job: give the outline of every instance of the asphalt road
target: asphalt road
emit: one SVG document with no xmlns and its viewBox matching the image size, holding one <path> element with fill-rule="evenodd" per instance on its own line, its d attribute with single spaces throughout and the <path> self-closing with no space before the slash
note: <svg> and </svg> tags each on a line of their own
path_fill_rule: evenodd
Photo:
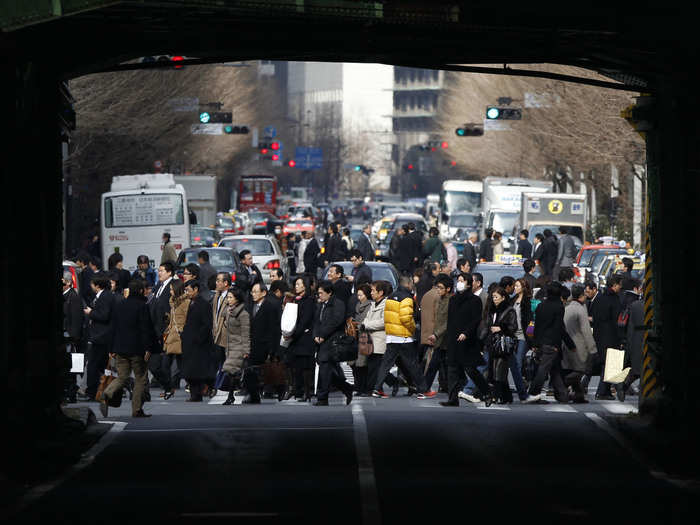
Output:
<svg viewBox="0 0 700 525">
<path fill-rule="evenodd" d="M 114 523 L 135 519 L 160 523 L 185 520 L 242 523 L 348 523 L 366 525 L 394 523 L 473 523 L 475 519 L 494 521 L 590 523 L 592 519 L 613 523 L 689 523 L 692 495 L 651 474 L 648 467 L 601 427 L 602 415 L 635 411 L 636 397 L 625 403 L 610 401 L 578 405 L 520 405 L 486 407 L 463 402 L 459 408 L 442 408 L 438 403 L 445 395 L 423 401 L 400 396 L 388 399 L 358 398 L 345 407 L 343 395 L 333 394 L 330 407 L 316 407 L 293 401 L 264 400 L 263 404 L 222 406 L 224 394 L 202 404 L 184 403 L 184 390 L 170 400 L 146 404 L 150 419 L 131 419 L 128 401 L 102 419 L 95 403 L 91 405 L 104 424 L 115 422 L 94 459 L 63 482 L 46 488 L 46 494 L 25 509 L 17 518 L 34 520 L 91 521 Z"/>
</svg>

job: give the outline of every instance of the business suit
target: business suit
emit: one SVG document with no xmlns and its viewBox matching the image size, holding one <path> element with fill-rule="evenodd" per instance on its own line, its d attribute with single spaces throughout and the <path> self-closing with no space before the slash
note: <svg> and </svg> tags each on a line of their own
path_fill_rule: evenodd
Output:
<svg viewBox="0 0 700 525">
<path fill-rule="evenodd" d="M 374 261 L 374 251 L 370 240 L 366 233 L 362 232 L 358 239 L 357 244 L 357 249 L 361 252 L 364 261 Z"/>
<path fill-rule="evenodd" d="M 484 260 L 488 262 L 493 261 L 494 253 L 492 238 L 487 237 L 481 241 L 479 251 L 479 258 Z"/>
<path fill-rule="evenodd" d="M 259 380 L 262 368 L 268 356 L 275 354 L 278 348 L 281 335 L 281 310 L 279 304 L 266 296 L 260 303 L 253 303 L 251 322 L 251 349 L 248 362 L 252 367 L 245 371 L 244 383 L 249 395 L 249 403 L 260 403 L 260 387 Z"/>
<path fill-rule="evenodd" d="M 464 246 L 464 251 L 463 256 L 470 264 L 470 268 L 473 273 L 476 269 L 477 263 L 477 255 L 475 246 L 469 241 L 467 241 Z"/>
<path fill-rule="evenodd" d="M 344 333 L 345 311 L 345 305 L 333 295 L 326 303 L 318 303 L 314 319 L 313 334 L 314 341 L 317 337 L 324 339 L 322 343 L 318 345 L 317 360 L 319 367 L 317 394 L 317 402 L 327 403 L 331 385 L 334 385 L 348 396 L 352 394 L 352 386 L 346 382 L 339 363 L 333 361 L 330 355 L 331 340 L 335 337 Z"/>
<path fill-rule="evenodd" d="M 88 362 L 86 395 L 90 398 L 95 398 L 100 379 L 108 363 L 112 334 L 112 313 L 115 301 L 114 295 L 110 291 L 105 289 L 94 299 L 92 309 L 88 316 L 89 321 L 88 340 L 92 345 Z"/>
<path fill-rule="evenodd" d="M 229 309 L 227 303 L 227 296 L 228 292 L 215 292 L 211 303 L 213 323 L 212 329 L 212 333 L 214 344 L 219 350 L 218 362 L 222 363 L 225 356 L 225 349 L 227 346 L 227 335 L 226 326 Z"/>
<path fill-rule="evenodd" d="M 318 256 L 320 252 L 320 248 L 318 242 L 314 236 L 308 243 L 304 252 L 303 258 L 305 273 L 312 275 L 315 277 L 317 272 L 318 266 Z"/>
<path fill-rule="evenodd" d="M 148 368 L 151 372 L 161 387 L 167 388 L 169 381 L 170 374 L 164 374 L 162 364 L 163 340 L 163 336 L 168 325 L 168 321 L 167 317 L 170 312 L 171 280 L 167 280 L 164 282 L 159 283 L 157 289 L 154 291 L 152 300 L 148 304 L 150 318 L 153 326 L 155 338 L 152 355 L 148 362 Z"/>
<path fill-rule="evenodd" d="M 69 288 L 63 295 L 64 327 L 64 334 L 72 344 L 72 351 L 80 351 L 80 343 L 82 336 L 84 317 L 82 306 L 82 300 L 73 288 Z M 75 403 L 76 393 L 78 389 L 75 375 L 70 372 L 72 361 L 70 354 L 66 353 L 64 356 L 65 360 L 65 376 L 64 391 L 65 397 Z"/>
</svg>

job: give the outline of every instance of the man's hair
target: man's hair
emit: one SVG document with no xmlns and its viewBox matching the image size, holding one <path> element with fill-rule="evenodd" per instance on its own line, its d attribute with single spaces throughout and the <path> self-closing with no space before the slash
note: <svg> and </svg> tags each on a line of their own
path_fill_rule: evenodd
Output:
<svg viewBox="0 0 700 525">
<path fill-rule="evenodd" d="M 478 234 L 475 232 L 473 231 L 469 233 L 468 238 L 471 239 L 471 238 L 478 239 Z"/>
<path fill-rule="evenodd" d="M 568 300 L 571 294 L 571 293 L 568 287 L 563 286 L 561 289 L 561 298 L 565 300 Z"/>
<path fill-rule="evenodd" d="M 391 283 L 385 280 L 377 280 L 372 282 L 372 286 L 378 291 L 383 292 L 383 296 L 388 297 L 393 291 L 393 287 L 392 289 Z"/>
<path fill-rule="evenodd" d="M 171 237 L 170 233 L 166 232 L 164 232 L 163 235 L 167 240 L 168 241 L 170 241 Z"/>
<path fill-rule="evenodd" d="M 525 273 L 530 273 L 530 272 L 536 265 L 535 261 L 531 259 L 526 259 L 523 263 L 523 269 Z"/>
<path fill-rule="evenodd" d="M 196 289 L 198 292 L 200 288 L 200 285 L 198 281 L 199 280 L 194 279 L 185 283 L 185 287 L 188 287 L 192 289 Z"/>
<path fill-rule="evenodd" d="M 270 293 L 274 294 L 274 292 L 279 290 L 283 294 L 290 290 L 289 286 L 286 282 L 281 280 L 277 280 L 272 282 L 269 289 Z"/>
<path fill-rule="evenodd" d="M 86 265 L 90 262 L 90 255 L 86 252 L 82 251 L 77 255 L 76 260 L 76 262 L 80 262 Z"/>
<path fill-rule="evenodd" d="M 562 294 L 562 288 L 564 288 L 560 283 L 556 281 L 552 281 L 547 285 L 546 292 L 548 299 L 561 298 Z"/>
<path fill-rule="evenodd" d="M 504 288 L 511 286 L 515 284 L 515 279 L 511 276 L 504 276 L 500 279 L 499 286 L 500 286 Z"/>
<path fill-rule="evenodd" d="M 485 231 L 485 235 L 487 238 L 491 238 L 494 232 L 495 231 L 491 228 L 486 228 Z"/>
<path fill-rule="evenodd" d="M 284 279 L 284 273 L 280 268 L 276 268 L 272 270 L 271 273 L 273 273 L 278 277 L 281 279 Z"/>
<path fill-rule="evenodd" d="M 327 293 L 329 294 L 333 294 L 333 285 L 331 281 L 327 280 L 324 280 L 319 283 L 318 288 L 319 290 L 323 290 Z"/>
<path fill-rule="evenodd" d="M 572 268 L 568 267 L 565 267 L 560 269 L 558 277 L 559 282 L 565 282 L 570 280 L 574 277 L 574 273 Z"/>
<path fill-rule="evenodd" d="M 549 229 L 545 229 L 543 232 L 544 237 L 547 238 L 551 237 L 553 234 L 551 230 Z"/>
<path fill-rule="evenodd" d="M 118 263 L 123 261 L 123 257 L 120 253 L 116 252 L 114 252 L 109 256 L 108 261 L 108 266 L 110 269 L 115 267 Z"/>
<path fill-rule="evenodd" d="M 641 281 L 637 279 L 633 278 L 625 278 L 622 282 L 622 289 L 626 291 L 627 290 L 634 290 L 632 289 L 637 288 L 641 287 Z"/>
<path fill-rule="evenodd" d="M 129 297 L 135 297 L 144 294 L 145 290 L 145 282 L 140 279 L 134 279 L 129 282 L 128 287 L 129 293 Z"/>
<path fill-rule="evenodd" d="M 207 251 L 205 250 L 200 250 L 202 251 L 198 252 L 198 258 L 203 260 L 205 263 L 208 262 L 209 262 L 209 255 Z"/>
<path fill-rule="evenodd" d="M 622 263 L 625 267 L 626 269 L 630 270 L 632 269 L 634 265 L 634 261 L 631 258 L 625 257 L 623 258 L 622 259 Z"/>
<path fill-rule="evenodd" d="M 362 228 L 363 231 L 368 228 L 371 230 L 371 225 L 369 224 L 364 224 Z"/>
<path fill-rule="evenodd" d="M 529 231 L 526 229 L 524 229 L 520 231 L 520 234 L 524 236 L 527 239 L 529 236 Z"/>
<path fill-rule="evenodd" d="M 463 272 L 460 272 L 458 276 L 459 277 L 461 276 L 465 281 L 465 283 L 466 287 L 471 288 L 473 284 L 474 279 L 472 274 Z"/>
<path fill-rule="evenodd" d="M 429 236 L 432 237 L 436 237 L 439 235 L 439 231 L 438 228 L 434 227 L 431 227 L 429 231 Z"/>
<path fill-rule="evenodd" d="M 227 287 L 230 287 L 232 282 L 232 278 L 230 273 L 226 272 L 218 272 L 215 277 L 217 277 L 222 276 L 223 280 L 227 283 Z"/>
<path fill-rule="evenodd" d="M 535 235 L 535 239 L 537 239 L 541 241 L 541 243 L 544 239 L 544 235 L 542 233 L 538 233 L 536 234 Z"/>
<path fill-rule="evenodd" d="M 91 282 L 96 286 L 103 290 L 110 287 L 110 282 L 108 276 L 102 272 L 98 272 L 91 278 Z"/>
<path fill-rule="evenodd" d="M 615 274 L 610 277 L 609 283 L 608 281 L 608 286 L 613 286 L 618 284 L 622 284 L 623 276 L 619 274 Z"/>
<path fill-rule="evenodd" d="M 363 258 L 363 256 L 359 249 L 352 249 L 349 254 L 349 258 L 352 258 L 353 256 L 357 258 Z"/>
<path fill-rule="evenodd" d="M 402 275 L 399 279 L 399 286 L 409 289 L 412 287 L 413 283 L 412 277 L 408 275 Z"/>
<path fill-rule="evenodd" d="M 408 224 L 403 224 L 401 228 L 404 232 L 404 233 L 408 233 L 409 232 L 409 228 Z"/>
<path fill-rule="evenodd" d="M 409 221 L 408 226 L 409 230 L 414 230 L 416 229 L 415 224 L 416 223 L 410 222 Z"/>
<path fill-rule="evenodd" d="M 101 264 L 101 260 L 97 257 L 96 256 L 92 256 L 89 261 L 89 264 L 91 264 L 98 268 L 100 268 Z"/>
<path fill-rule="evenodd" d="M 193 276 L 194 278 L 198 279 L 200 276 L 200 269 L 198 265 L 194 263 L 188 263 L 184 268 L 184 269 L 189 271 Z"/>
<path fill-rule="evenodd" d="M 151 262 L 149 260 L 149 257 L 146 255 L 139 255 L 137 258 L 137 264 L 147 263 Z"/>
<path fill-rule="evenodd" d="M 478 281 L 481 285 L 483 288 L 483 276 L 482 274 L 478 272 L 475 272 L 471 274 L 473 279 L 474 280 Z"/>
<path fill-rule="evenodd" d="M 245 249 L 240 252 L 239 253 L 239 257 L 241 261 L 244 259 L 245 259 L 246 255 L 250 254 L 251 252 L 250 250 L 246 249 Z"/>
<path fill-rule="evenodd" d="M 267 292 L 268 290 L 268 289 L 264 282 L 261 281 L 255 282 L 251 288 L 257 285 L 259 288 L 261 292 Z"/>
<path fill-rule="evenodd" d="M 574 284 L 571 288 L 571 296 L 572 300 L 578 300 L 583 294 L 584 296 L 585 289 L 583 285 L 579 284 Z"/>
<path fill-rule="evenodd" d="M 164 268 L 165 271 L 172 275 L 174 273 L 175 269 L 173 263 L 169 261 L 162 262 L 159 266 Z"/>
<path fill-rule="evenodd" d="M 464 266 L 465 264 L 469 263 L 471 270 L 471 264 L 469 260 L 463 257 L 459 259 L 458 258 L 456 265 L 456 266 L 458 270 Z"/>
<path fill-rule="evenodd" d="M 559 226 L 559 233 L 564 234 L 566 234 L 568 232 L 568 228 L 567 227 L 562 225 L 563 226 Z"/>
<path fill-rule="evenodd" d="M 597 285 L 594 281 L 590 280 L 589 280 L 584 283 L 585 288 L 593 289 L 597 289 Z"/>
<path fill-rule="evenodd" d="M 338 264 L 333 264 L 329 267 L 332 268 L 334 268 L 336 273 L 338 273 L 342 278 L 344 275 L 344 271 L 342 266 Z"/>
<path fill-rule="evenodd" d="M 444 274 L 439 274 L 436 278 L 436 284 L 441 284 L 448 290 L 452 290 L 454 286 L 453 285 L 453 280 L 448 276 Z"/>
</svg>

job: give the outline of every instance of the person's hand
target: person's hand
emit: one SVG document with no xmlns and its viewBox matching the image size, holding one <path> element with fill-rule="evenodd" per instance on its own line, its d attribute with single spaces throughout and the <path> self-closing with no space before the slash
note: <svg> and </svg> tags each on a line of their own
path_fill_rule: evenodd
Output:
<svg viewBox="0 0 700 525">
<path fill-rule="evenodd" d="M 112 360 L 113 359 L 116 357 L 116 354 L 112 352 L 110 354 L 109 352 L 109 356 Z"/>
<path fill-rule="evenodd" d="M 462 342 L 466 340 L 466 335 L 464 333 L 460 333 L 457 339 L 458 342 Z"/>
<path fill-rule="evenodd" d="M 292 337 L 290 336 L 283 336 L 284 340 L 287 341 L 292 339 Z"/>
<path fill-rule="evenodd" d="M 492 333 L 496 333 L 501 331 L 500 327 L 496 326 L 492 326 L 490 329 Z"/>
<path fill-rule="evenodd" d="M 435 344 L 436 340 L 436 336 L 433 334 L 431 334 L 428 338 L 427 340 L 429 345 L 432 346 Z"/>
<path fill-rule="evenodd" d="M 83 309 L 83 311 L 85 315 L 89 315 L 91 313 L 92 309 L 93 308 L 87 307 Z"/>
<path fill-rule="evenodd" d="M 151 352 L 149 351 L 147 351 L 144 356 L 144 361 L 148 362 L 151 356 Z"/>
<path fill-rule="evenodd" d="M 243 355 L 244 360 L 245 359 L 249 358 L 249 354 L 247 353 Z"/>
<path fill-rule="evenodd" d="M 354 278 L 352 275 L 348 275 L 347 277 L 346 275 L 346 279 L 350 282 L 352 282 Z"/>
</svg>

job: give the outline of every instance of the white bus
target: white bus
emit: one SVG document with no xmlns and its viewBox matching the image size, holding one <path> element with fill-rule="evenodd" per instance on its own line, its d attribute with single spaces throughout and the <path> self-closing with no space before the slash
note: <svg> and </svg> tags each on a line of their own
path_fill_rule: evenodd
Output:
<svg viewBox="0 0 700 525">
<path fill-rule="evenodd" d="M 439 222 L 441 235 L 449 237 L 449 219 L 451 214 L 459 213 L 480 214 L 482 210 L 482 204 L 483 182 L 479 180 L 445 180 L 442 185 L 439 204 L 440 210 Z"/>
<path fill-rule="evenodd" d="M 101 195 L 101 237 L 104 269 L 107 269 L 107 262 L 110 255 L 117 250 L 124 258 L 124 268 L 133 272 L 136 268 L 138 255 L 148 255 L 151 266 L 156 267 L 160 262 L 162 250 L 162 234 L 168 231 L 176 251 L 190 246 L 190 228 L 186 194 L 182 185 L 176 184 L 172 174 L 142 174 L 112 177 L 111 191 Z"/>
</svg>

